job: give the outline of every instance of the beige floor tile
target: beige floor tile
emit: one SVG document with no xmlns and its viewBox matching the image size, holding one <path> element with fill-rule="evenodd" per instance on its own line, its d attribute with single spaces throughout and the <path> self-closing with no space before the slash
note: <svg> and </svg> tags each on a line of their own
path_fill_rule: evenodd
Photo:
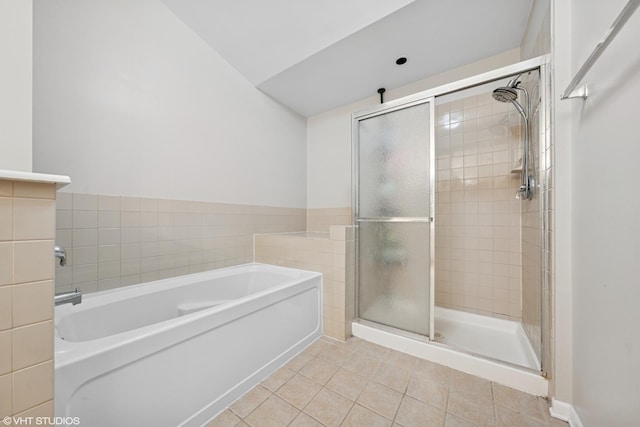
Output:
<svg viewBox="0 0 640 427">
<path fill-rule="evenodd" d="M 261 385 L 267 389 L 272 392 L 276 391 L 290 379 L 296 373 L 286 367 L 282 367 L 275 372 L 264 380 Z"/>
<path fill-rule="evenodd" d="M 363 427 L 390 426 L 398 427 L 431 426 L 460 427 L 568 427 L 567 423 L 549 417 L 545 400 L 425 360 L 419 359 L 353 337 L 344 344 L 323 339 L 317 341 L 253 389 L 206 426 L 211 427 L 219 425 L 241 427 L 273 426 L 318 427 L 343 425 Z"/>
<path fill-rule="evenodd" d="M 466 420 L 481 427 L 486 427 L 493 426 L 495 425 L 493 404 L 489 404 L 470 398 L 466 395 L 455 393 L 450 390 L 447 406 L 447 412 L 458 417 Z"/>
<path fill-rule="evenodd" d="M 350 359 L 353 354 L 353 352 L 336 345 L 334 345 L 319 353 L 317 357 L 321 358 L 334 364 L 340 366 L 348 360 Z"/>
<path fill-rule="evenodd" d="M 340 426 L 347 427 L 387 427 L 391 426 L 391 421 L 360 405 L 356 404 L 352 408 L 343 422 Z"/>
<path fill-rule="evenodd" d="M 358 403 L 391 420 L 393 420 L 402 399 L 402 394 L 389 388 L 374 382 L 369 382 L 357 400 Z"/>
<path fill-rule="evenodd" d="M 322 389 L 305 408 L 304 412 L 328 427 L 338 426 L 346 416 L 353 404 L 352 401 L 332 391 L 326 389 Z"/>
<path fill-rule="evenodd" d="M 310 356 L 315 357 L 323 351 L 332 345 L 334 345 L 323 339 L 319 339 L 310 345 L 301 353 Z"/>
<path fill-rule="evenodd" d="M 521 413 L 529 417 L 537 419 L 546 423 L 548 411 L 546 408 L 546 401 L 542 398 L 537 397 L 496 383 L 492 383 L 493 395 L 495 404 L 508 408 L 515 412 Z"/>
<path fill-rule="evenodd" d="M 243 420 L 252 427 L 281 427 L 286 426 L 298 415 L 299 410 L 278 397 L 274 395 L 272 395 L 247 417 Z"/>
<path fill-rule="evenodd" d="M 385 347 L 366 341 L 361 341 L 360 345 L 356 348 L 356 352 L 363 354 L 370 358 L 378 360 L 385 360 L 390 350 Z"/>
<path fill-rule="evenodd" d="M 487 380 L 468 374 L 464 373 L 460 371 L 452 370 L 450 378 L 449 391 L 462 395 L 469 399 L 487 404 L 491 406 L 493 402 L 492 393 L 491 382 Z"/>
<path fill-rule="evenodd" d="M 368 381 L 367 379 L 343 368 L 341 368 L 331 379 L 326 385 L 326 387 L 352 400 L 356 400 L 364 388 Z"/>
<path fill-rule="evenodd" d="M 476 427 L 476 425 L 472 423 L 461 418 L 459 418 L 451 414 L 447 413 L 446 416 L 445 420 L 444 427 Z"/>
<path fill-rule="evenodd" d="M 313 359 L 313 357 L 303 353 L 302 353 L 290 360 L 285 366 L 287 368 L 297 372 L 301 369 Z"/>
<path fill-rule="evenodd" d="M 230 409 L 236 414 L 242 418 L 247 416 L 256 408 L 266 400 L 271 394 L 268 390 L 258 385 L 248 392 L 237 401 L 230 406 Z"/>
<path fill-rule="evenodd" d="M 400 424 L 406 427 L 411 427 L 423 425 L 426 426 L 442 426 L 444 422 L 445 413 L 443 409 L 439 409 L 410 397 L 405 396 L 400 405 L 395 421 Z"/>
<path fill-rule="evenodd" d="M 376 372 L 381 362 L 378 360 L 367 356 L 361 353 L 356 352 L 349 360 L 344 363 L 342 367 L 353 372 L 362 376 L 370 376 L 374 372 Z"/>
<path fill-rule="evenodd" d="M 389 350 L 385 359 L 385 362 L 396 366 L 397 367 L 405 370 L 411 372 L 415 370 L 418 364 L 419 359 L 413 356 L 397 351 Z"/>
<path fill-rule="evenodd" d="M 406 393 L 409 396 L 439 408 L 444 409 L 446 408 L 448 393 L 448 388 L 435 381 L 421 377 L 417 377 L 413 376 L 408 385 Z"/>
<path fill-rule="evenodd" d="M 352 351 L 356 351 L 357 349 L 363 341 L 362 339 L 355 337 L 350 337 L 347 341 L 342 344 L 345 349 Z"/>
<path fill-rule="evenodd" d="M 547 427 L 547 423 L 541 420 L 529 417 L 526 415 L 500 406 L 496 406 L 496 418 L 497 416 L 496 425 L 499 427 L 511 427 L 515 426 L 522 427 Z"/>
<path fill-rule="evenodd" d="M 564 421 L 554 418 L 550 417 L 548 421 L 548 423 L 549 427 L 569 427 L 569 426 L 568 422 Z"/>
<path fill-rule="evenodd" d="M 304 367 L 299 371 L 299 373 L 323 385 L 339 370 L 339 366 L 319 358 L 316 358 L 310 362 Z"/>
<path fill-rule="evenodd" d="M 302 412 L 293 420 L 293 422 L 288 427 L 325 427 L 321 423 Z"/>
<path fill-rule="evenodd" d="M 212 420 L 205 424 L 205 427 L 228 427 L 235 426 L 242 421 L 241 419 L 229 410 L 225 410 L 217 416 Z"/>
<path fill-rule="evenodd" d="M 452 369 L 426 360 L 420 359 L 417 364 L 417 366 L 413 376 L 428 380 L 431 382 L 435 382 L 448 388 Z"/>
<path fill-rule="evenodd" d="M 301 375 L 296 374 L 275 393 L 280 397 L 280 398 L 300 409 L 304 408 L 320 390 L 322 386 L 311 380 Z"/>
<path fill-rule="evenodd" d="M 393 389 L 401 393 L 405 393 L 410 377 L 409 372 L 400 368 L 396 365 L 382 362 L 379 367 L 374 373 L 372 379 L 377 382 Z"/>
</svg>

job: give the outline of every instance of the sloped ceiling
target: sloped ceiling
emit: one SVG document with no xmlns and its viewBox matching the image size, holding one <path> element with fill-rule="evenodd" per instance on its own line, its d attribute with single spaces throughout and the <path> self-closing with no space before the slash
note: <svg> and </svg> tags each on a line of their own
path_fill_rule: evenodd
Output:
<svg viewBox="0 0 640 427">
<path fill-rule="evenodd" d="M 252 83 L 261 90 L 304 116 L 311 116 L 374 94 L 379 87 L 393 88 L 518 47 L 524 32 L 532 0 L 268 0 L 162 0 L 170 9 Z M 395 60 L 401 56 L 409 58 L 405 65 L 396 65 Z"/>
</svg>

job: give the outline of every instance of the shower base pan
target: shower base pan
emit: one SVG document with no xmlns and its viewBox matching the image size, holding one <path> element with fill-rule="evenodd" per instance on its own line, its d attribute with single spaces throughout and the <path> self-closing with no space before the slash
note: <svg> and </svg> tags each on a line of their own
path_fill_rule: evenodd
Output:
<svg viewBox="0 0 640 427">
<path fill-rule="evenodd" d="M 547 380 L 541 375 L 537 359 L 519 323 L 453 310 L 436 307 L 435 318 L 436 340 L 430 341 L 423 337 L 360 319 L 352 324 L 352 331 L 354 336 L 471 374 L 529 393 L 546 397 L 548 390 Z"/>
<path fill-rule="evenodd" d="M 436 307 L 435 312 L 435 324 L 436 334 L 435 341 L 444 344 L 466 351 L 531 369 L 536 371 L 540 371 L 540 365 L 533 349 L 526 336 L 521 323 L 444 308 Z"/>
</svg>

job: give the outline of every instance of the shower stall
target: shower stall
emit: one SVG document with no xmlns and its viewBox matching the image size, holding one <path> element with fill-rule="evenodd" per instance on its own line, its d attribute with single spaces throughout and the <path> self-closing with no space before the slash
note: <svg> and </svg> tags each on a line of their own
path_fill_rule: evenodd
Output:
<svg viewBox="0 0 640 427">
<path fill-rule="evenodd" d="M 393 101 L 353 115 L 353 220 L 356 227 L 356 316 L 354 334 L 385 341 L 388 337 L 402 337 L 404 345 L 439 362 L 452 359 L 447 354 L 463 355 L 469 360 L 479 360 L 544 377 L 547 326 L 543 266 L 546 241 L 543 232 L 543 198 L 541 194 L 544 166 L 545 104 L 546 58 L 537 58 Z"/>
</svg>

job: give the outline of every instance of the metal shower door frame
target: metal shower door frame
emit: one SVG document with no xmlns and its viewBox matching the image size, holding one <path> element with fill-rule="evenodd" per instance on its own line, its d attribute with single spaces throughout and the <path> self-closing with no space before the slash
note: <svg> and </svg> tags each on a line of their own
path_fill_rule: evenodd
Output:
<svg viewBox="0 0 640 427">
<path fill-rule="evenodd" d="M 358 223 L 371 221 L 382 222 L 409 223 L 429 223 L 429 332 L 426 338 L 430 341 L 434 340 L 435 332 L 435 131 L 435 96 L 417 98 L 404 103 L 400 100 L 382 104 L 361 114 L 352 114 L 352 223 L 355 227 L 355 239 L 359 242 L 359 230 Z M 429 217 L 396 217 L 374 218 L 360 218 L 359 194 L 359 149 L 360 145 L 359 130 L 359 122 L 374 117 L 413 107 L 422 104 L 429 104 L 429 166 Z M 359 319 L 359 276 L 359 245 L 355 244 L 355 289 L 356 297 L 354 303 L 354 315 Z"/>
<path fill-rule="evenodd" d="M 435 162 L 435 99 L 440 96 L 505 78 L 516 74 L 538 69 L 540 73 L 540 89 L 541 102 L 545 109 L 545 114 L 540 117 L 540 154 L 544 155 L 546 140 L 545 131 L 549 123 L 549 74 L 550 54 L 537 57 L 426 90 L 361 111 L 352 114 L 352 224 L 356 225 L 359 214 L 358 197 L 358 166 L 357 162 L 358 144 L 358 122 L 362 119 L 397 110 L 426 102 L 431 102 L 430 149 L 430 162 Z M 541 277 L 540 290 L 542 297 L 541 333 L 542 337 L 541 366 L 541 374 L 546 377 L 549 366 L 548 356 L 552 345 L 549 332 L 553 326 L 552 318 L 553 304 L 551 297 L 553 285 L 547 278 L 547 274 L 542 270 Z M 435 324 L 435 220 L 435 168 L 432 164 L 430 172 L 431 209 L 430 240 L 430 308 L 429 342 L 433 340 Z M 544 252 L 548 251 L 551 246 L 550 237 L 545 231 L 546 220 L 542 214 L 539 218 Z M 551 202 L 547 194 L 541 198 L 542 209 L 548 209 Z M 359 283 L 358 276 L 358 267 L 355 271 L 356 296 L 357 296 Z M 358 321 L 359 303 L 356 297 L 354 315 Z M 547 257 L 541 252 L 544 268 L 549 268 Z M 358 261 L 358 245 L 355 245 L 356 266 Z M 359 238 L 357 225 L 354 231 Z M 512 365 L 507 362 L 500 362 L 507 365 Z M 516 367 L 525 370 L 528 368 Z"/>
</svg>

